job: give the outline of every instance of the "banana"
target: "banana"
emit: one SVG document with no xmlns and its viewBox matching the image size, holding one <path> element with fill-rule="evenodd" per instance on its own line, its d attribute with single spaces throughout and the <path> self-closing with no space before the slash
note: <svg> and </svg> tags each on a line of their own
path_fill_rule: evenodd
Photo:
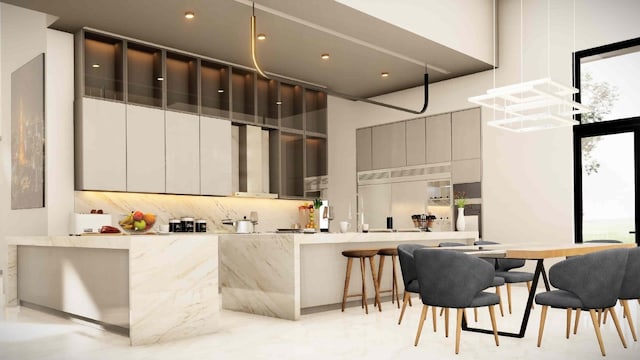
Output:
<svg viewBox="0 0 640 360">
<path fill-rule="evenodd" d="M 133 218 L 133 213 L 130 213 L 128 216 L 121 220 L 120 220 L 119 224 L 122 226 L 129 225 L 133 226 L 134 219 Z"/>
</svg>

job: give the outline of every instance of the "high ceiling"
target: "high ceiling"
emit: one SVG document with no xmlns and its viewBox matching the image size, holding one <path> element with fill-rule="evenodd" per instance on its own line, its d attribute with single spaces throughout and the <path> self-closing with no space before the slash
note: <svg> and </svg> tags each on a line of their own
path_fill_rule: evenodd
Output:
<svg viewBox="0 0 640 360">
<path fill-rule="evenodd" d="M 259 65 L 266 72 L 324 86 L 332 91 L 360 97 L 369 97 L 422 85 L 425 68 L 429 74 L 431 83 L 490 69 L 490 65 L 464 54 L 331 0 L 258 0 L 255 4 L 257 32 L 267 34 L 267 40 L 257 42 L 257 56 Z M 252 2 L 243 0 L 1 0 L 4 2 L 50 14 L 58 18 L 50 27 L 73 33 L 83 26 L 252 68 L 250 45 L 250 19 L 252 12 Z M 194 11 L 196 17 L 192 20 L 185 20 L 185 11 Z M 330 60 L 320 60 L 322 53 L 330 53 Z M 380 77 L 381 72 L 388 72 L 391 76 L 384 78 Z"/>
</svg>

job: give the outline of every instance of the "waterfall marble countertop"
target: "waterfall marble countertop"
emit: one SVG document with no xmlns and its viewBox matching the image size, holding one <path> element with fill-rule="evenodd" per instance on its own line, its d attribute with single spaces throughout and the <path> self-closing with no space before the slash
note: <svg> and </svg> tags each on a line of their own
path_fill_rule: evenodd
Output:
<svg viewBox="0 0 640 360">
<path fill-rule="evenodd" d="M 7 237 L 8 265 L 5 281 L 6 301 L 8 306 L 17 306 L 23 301 L 118 326 L 128 328 L 131 345 L 150 344 L 216 332 L 219 327 L 218 260 L 218 236 L 202 234 L 170 234 L 161 235 L 29 236 Z M 115 292 L 124 294 L 124 298 L 116 307 L 109 303 L 96 303 L 103 299 L 101 286 L 112 286 Z M 113 313 L 114 308 L 119 315 L 114 323 L 105 314 Z M 48 288 L 46 294 L 31 289 Z M 59 299 L 71 299 L 61 304 Z M 52 284 L 64 284 L 64 286 L 49 286 Z"/>
<path fill-rule="evenodd" d="M 401 243 L 413 243 L 436 247 L 440 242 L 453 241 L 471 246 L 478 238 L 478 231 L 465 232 L 423 232 L 315 233 L 311 234 L 299 233 L 265 233 L 220 235 L 220 282 L 222 293 L 222 308 L 298 321 L 302 309 L 308 309 L 331 306 L 341 302 L 345 278 L 346 258 L 341 255 L 342 251 L 352 249 L 369 249 L 395 247 Z M 355 265 L 351 277 L 351 292 L 361 288 L 360 273 Z M 391 286 L 391 260 L 384 268 L 382 279 L 383 289 Z M 374 288 L 369 282 L 367 286 L 371 292 Z"/>
</svg>

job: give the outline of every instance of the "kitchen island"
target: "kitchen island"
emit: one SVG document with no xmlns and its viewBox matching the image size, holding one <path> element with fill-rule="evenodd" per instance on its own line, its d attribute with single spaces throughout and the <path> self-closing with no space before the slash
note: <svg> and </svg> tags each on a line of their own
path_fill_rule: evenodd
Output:
<svg viewBox="0 0 640 360">
<path fill-rule="evenodd" d="M 413 243 L 436 247 L 441 242 L 456 242 L 469 245 L 478 240 L 478 231 L 466 232 L 392 232 L 370 233 L 318 233 L 312 234 L 292 233 L 233 234 L 220 236 L 220 280 L 222 295 L 222 308 L 292 320 L 298 320 L 302 312 L 341 303 L 347 259 L 340 254 L 343 250 L 394 247 L 402 243 Z M 391 263 L 389 259 L 385 264 L 381 285 L 382 291 L 391 287 Z M 360 288 L 361 282 L 358 268 L 353 266 L 350 287 L 352 292 Z M 373 297 L 373 286 L 368 282 L 369 297 Z M 398 282 L 402 292 L 402 280 L 399 274 Z M 367 282 L 372 278 L 367 273 Z M 385 302 L 383 307 L 392 305 Z"/>
<path fill-rule="evenodd" d="M 162 342 L 215 332 L 218 328 L 219 303 L 218 286 L 218 237 L 214 235 L 146 235 L 32 236 L 8 237 L 8 270 L 5 278 L 6 306 L 30 305 L 70 314 L 111 327 L 128 330 L 131 346 Z"/>
</svg>

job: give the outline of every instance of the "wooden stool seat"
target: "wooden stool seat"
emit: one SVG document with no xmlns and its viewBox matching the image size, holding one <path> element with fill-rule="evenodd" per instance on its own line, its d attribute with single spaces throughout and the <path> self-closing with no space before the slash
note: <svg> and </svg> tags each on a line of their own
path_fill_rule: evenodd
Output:
<svg viewBox="0 0 640 360">
<path fill-rule="evenodd" d="M 396 259 L 398 256 L 398 252 L 397 248 L 383 248 L 378 250 L 377 254 L 379 255 L 378 278 L 377 277 L 379 293 L 391 292 L 391 296 L 392 304 L 396 301 L 398 308 L 400 308 L 399 300 L 399 296 L 396 272 Z M 385 256 L 391 256 L 392 264 L 392 288 L 389 290 L 381 290 L 381 281 L 383 270 Z"/>
<path fill-rule="evenodd" d="M 372 257 L 378 254 L 379 249 L 359 249 L 357 250 L 348 250 L 342 251 L 342 255 L 349 258 L 365 258 Z"/>
<path fill-rule="evenodd" d="M 378 306 L 380 312 L 381 308 L 379 295 L 378 280 L 376 277 L 376 273 L 374 259 L 378 252 L 378 249 L 356 249 L 354 250 L 346 250 L 341 252 L 343 256 L 347 257 L 347 264 L 343 294 L 342 306 L 342 310 L 344 313 L 347 297 L 361 297 L 361 306 L 365 309 L 365 313 L 368 314 L 368 310 L 366 290 L 365 265 L 365 259 L 369 259 L 372 277 L 375 290 L 375 302 L 374 306 Z M 360 265 L 362 285 L 361 294 L 348 294 L 351 271 L 353 260 L 355 258 L 359 259 Z"/>
</svg>

